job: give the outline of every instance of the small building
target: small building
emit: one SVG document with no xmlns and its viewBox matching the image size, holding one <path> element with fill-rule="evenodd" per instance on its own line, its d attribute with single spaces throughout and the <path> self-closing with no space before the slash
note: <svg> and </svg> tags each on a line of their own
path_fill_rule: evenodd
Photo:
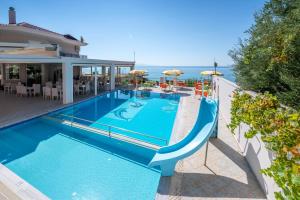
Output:
<svg viewBox="0 0 300 200">
<path fill-rule="evenodd" d="M 115 89 L 116 76 L 124 67 L 133 69 L 136 62 L 110 60 L 90 59 L 86 56 L 80 54 L 81 47 L 88 45 L 83 38 L 79 40 L 69 34 L 61 34 L 36 26 L 26 22 L 17 23 L 16 16 L 16 12 L 14 8 L 10 7 L 8 12 L 9 18 L 8 24 L 0 24 L 0 86 L 10 85 L 10 90 L 16 90 L 16 85 L 21 84 L 25 87 L 32 87 L 33 84 L 43 86 L 49 84 L 54 86 L 58 84 L 61 88 L 62 99 L 64 104 L 72 103 L 74 93 L 76 93 L 74 86 L 75 82 L 87 82 L 91 87 L 96 96 L 100 86 L 110 90 Z M 89 76 L 85 76 L 83 72 L 85 68 L 89 68 Z M 103 75 L 99 79 L 98 71 Z"/>
</svg>

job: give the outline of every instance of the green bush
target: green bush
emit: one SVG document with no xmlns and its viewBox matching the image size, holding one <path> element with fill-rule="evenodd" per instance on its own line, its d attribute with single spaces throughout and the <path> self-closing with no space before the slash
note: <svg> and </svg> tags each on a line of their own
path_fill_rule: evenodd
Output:
<svg viewBox="0 0 300 200">
<path fill-rule="evenodd" d="M 300 195 L 300 113 L 290 108 L 282 108 L 277 98 L 269 93 L 261 94 L 253 98 L 250 94 L 236 92 L 233 98 L 231 112 L 231 123 L 228 125 L 232 132 L 242 123 L 249 125 L 250 129 L 245 134 L 245 138 L 251 138 L 257 134 L 261 134 L 261 138 L 265 143 L 267 148 L 274 153 L 275 157 L 270 167 L 261 171 L 263 173 L 273 178 L 274 180 L 283 191 L 275 193 L 276 199 L 289 199 L 294 200 L 299 199 Z"/>
<path fill-rule="evenodd" d="M 247 32 L 250 37 L 240 42 L 239 46 L 228 53 L 234 59 L 234 69 L 237 83 L 244 89 L 253 90 L 259 92 L 263 92 L 267 91 L 277 96 L 280 101 L 286 105 L 296 108 L 300 108 L 300 0 L 271 0 L 265 4 L 264 7 L 260 12 L 255 15 L 255 23 Z"/>
</svg>

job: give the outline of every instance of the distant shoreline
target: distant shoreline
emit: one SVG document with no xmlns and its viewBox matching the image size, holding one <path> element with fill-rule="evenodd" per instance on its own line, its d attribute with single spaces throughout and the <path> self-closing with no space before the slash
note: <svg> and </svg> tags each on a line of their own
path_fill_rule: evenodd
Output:
<svg viewBox="0 0 300 200">
<path fill-rule="evenodd" d="M 214 68 L 214 66 L 162 66 L 146 65 L 139 65 L 137 64 L 134 66 L 139 67 L 146 67 L 161 68 L 182 68 L 180 67 L 189 68 Z M 233 66 L 219 66 L 216 68 L 233 68 Z"/>
</svg>

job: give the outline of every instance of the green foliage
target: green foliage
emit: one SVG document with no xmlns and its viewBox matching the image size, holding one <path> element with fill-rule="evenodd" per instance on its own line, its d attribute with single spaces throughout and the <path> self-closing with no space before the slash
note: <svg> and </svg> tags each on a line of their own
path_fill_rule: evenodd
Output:
<svg viewBox="0 0 300 200">
<path fill-rule="evenodd" d="M 197 79 L 189 79 L 185 80 L 186 85 L 189 87 L 194 87 L 194 83 L 197 82 Z"/>
<path fill-rule="evenodd" d="M 255 24 L 246 32 L 250 35 L 245 41 L 240 40 L 238 47 L 230 51 L 229 54 L 234 60 L 234 70 L 237 82 L 243 89 L 253 90 L 259 92 L 263 92 L 267 91 L 277 96 L 280 101 L 286 105 L 296 108 L 300 108 L 300 52 L 300 0 L 270 0 L 259 13 L 255 14 Z"/>
<path fill-rule="evenodd" d="M 228 125 L 232 132 L 242 123 L 249 125 L 250 129 L 245 134 L 245 138 L 251 138 L 257 134 L 261 134 L 261 138 L 265 143 L 267 148 L 274 153 L 275 157 L 270 167 L 262 170 L 262 173 L 274 178 L 274 180 L 282 190 L 282 192 L 277 192 L 275 195 L 277 199 L 289 199 L 293 200 L 299 199 L 300 195 L 300 113 L 290 108 L 282 108 L 277 98 L 269 93 L 261 94 L 254 97 L 246 93 L 241 94 L 240 92 L 236 92 L 233 98 L 231 112 L 231 123 Z"/>
</svg>

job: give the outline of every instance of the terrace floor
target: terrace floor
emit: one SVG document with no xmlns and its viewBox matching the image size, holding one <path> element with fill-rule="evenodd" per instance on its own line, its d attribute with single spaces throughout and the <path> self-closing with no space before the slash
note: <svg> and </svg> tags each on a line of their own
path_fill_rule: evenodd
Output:
<svg viewBox="0 0 300 200">
<path fill-rule="evenodd" d="M 266 199 L 266 198 L 248 164 L 241 152 L 235 139 L 227 127 L 220 113 L 218 132 L 218 139 L 211 138 L 209 143 L 208 150 L 207 164 L 204 167 L 205 147 L 203 147 L 193 155 L 179 162 L 176 167 L 174 176 L 161 178 L 156 198 L 156 200 L 190 200 L 213 199 L 221 200 L 230 199 Z M 185 137 L 193 127 L 197 117 L 200 102 L 199 97 L 195 97 L 192 91 L 178 91 L 185 94 L 181 99 L 179 110 L 172 136 L 171 143 L 176 143 Z"/>
<path fill-rule="evenodd" d="M 26 119 L 41 115 L 46 113 L 58 109 L 67 105 L 63 105 L 61 100 L 45 100 L 41 97 L 19 97 L 14 94 L 4 94 L 1 90 L 0 95 L 0 128 L 6 126 L 22 121 Z M 76 102 L 80 101 L 89 97 L 87 94 L 83 96 L 77 96 L 73 99 Z"/>
<path fill-rule="evenodd" d="M 226 126 L 225 122 L 220 114 L 219 125 L 219 135 L 218 139 L 211 139 L 209 144 L 208 151 L 207 167 L 203 165 L 205 149 L 204 147 L 190 157 L 179 162 L 176 167 L 175 176 L 167 178 L 162 176 L 156 197 L 157 200 L 174 200 L 219 199 L 265 199 L 265 196 L 261 189 L 246 160 L 241 153 L 239 148 L 234 138 Z M 14 95 L 4 95 L 0 92 L 0 127 L 10 124 L 48 112 L 50 110 L 54 110 L 63 106 L 59 101 L 46 101 L 38 97 L 17 97 Z M 174 143 L 182 139 L 192 128 L 196 119 L 199 106 L 199 97 L 195 97 L 190 89 L 184 89 L 179 92 L 182 96 L 171 142 Z M 9 199 L 17 199 L 0 181 L 0 200 L 2 196 L 10 197 Z M 158 88 L 153 88 L 153 91 L 161 92 Z M 78 100 L 88 97 L 82 97 Z"/>
</svg>

